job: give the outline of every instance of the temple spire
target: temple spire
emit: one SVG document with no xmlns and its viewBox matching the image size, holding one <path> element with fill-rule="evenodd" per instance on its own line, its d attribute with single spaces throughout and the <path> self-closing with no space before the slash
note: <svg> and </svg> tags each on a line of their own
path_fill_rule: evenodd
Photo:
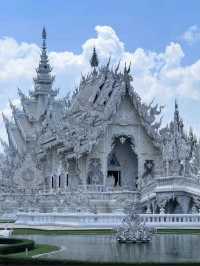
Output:
<svg viewBox="0 0 200 266">
<path fill-rule="evenodd" d="M 178 133 L 179 132 L 183 133 L 183 126 L 184 128 L 183 120 L 180 118 L 178 104 L 176 98 L 175 100 L 175 104 L 174 119 L 174 123 L 175 129 Z"/>
<path fill-rule="evenodd" d="M 175 107 L 174 112 L 174 121 L 179 122 L 179 112 L 177 100 L 175 98 L 174 109 Z"/>
<path fill-rule="evenodd" d="M 94 46 L 93 51 L 93 53 L 91 58 L 90 60 L 91 68 L 92 66 L 95 70 L 96 66 L 97 68 L 99 63 L 98 57 L 96 52 L 96 48 Z"/>
<path fill-rule="evenodd" d="M 45 49 L 46 49 L 46 38 L 47 36 L 45 27 L 43 27 L 42 34 L 43 43 L 42 48 Z"/>
<path fill-rule="evenodd" d="M 35 79 L 34 77 L 35 88 L 35 92 L 34 90 L 33 95 L 48 94 L 52 88 L 52 84 L 54 80 L 54 76 L 51 75 L 52 68 L 49 63 L 47 52 L 47 46 L 46 42 L 47 36 L 46 30 L 47 29 L 43 28 L 42 33 L 42 43 L 40 60 L 38 68 L 36 69 L 37 75 Z"/>
<path fill-rule="evenodd" d="M 46 64 L 48 63 L 47 48 L 47 47 L 46 43 L 47 35 L 45 27 L 43 27 L 42 34 L 42 48 L 41 61 L 46 62 Z"/>
</svg>

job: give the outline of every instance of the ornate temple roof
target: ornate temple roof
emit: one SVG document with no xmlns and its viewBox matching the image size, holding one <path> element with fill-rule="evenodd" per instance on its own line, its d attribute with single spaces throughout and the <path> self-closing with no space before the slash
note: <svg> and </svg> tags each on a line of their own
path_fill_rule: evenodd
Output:
<svg viewBox="0 0 200 266">
<path fill-rule="evenodd" d="M 121 102 L 125 95 L 129 97 L 140 119 L 142 125 L 155 146 L 158 147 L 159 145 L 160 138 L 158 130 L 162 121 L 156 121 L 157 116 L 161 114 L 162 107 L 158 107 L 158 105 L 152 106 L 152 102 L 149 106 L 143 103 L 131 84 L 132 78 L 130 74 L 130 67 L 125 66 L 123 72 L 119 72 L 119 65 L 114 69 L 110 69 L 110 58 L 106 65 L 97 68 L 98 64 L 92 61 L 98 62 L 97 55 L 94 49 L 91 61 L 92 71 L 87 76 L 83 76 L 79 86 L 74 92 L 71 99 L 68 99 L 68 108 L 64 118 L 58 127 L 55 126 L 58 130 L 54 132 L 54 139 L 48 130 L 40 137 L 40 142 L 45 149 L 54 146 L 60 146 L 59 150 L 61 152 L 65 151 L 69 156 L 78 157 L 85 153 L 89 153 L 99 140 L 104 134 L 107 127 L 112 121 L 112 117 L 116 113 Z M 48 138 L 53 140 L 51 141 L 47 141 Z"/>
<path fill-rule="evenodd" d="M 58 94 L 58 90 L 53 90 L 52 87 L 54 78 L 51 74 L 52 69 L 49 63 L 47 52 L 46 39 L 47 34 L 45 29 L 43 29 L 42 34 L 42 44 L 40 60 L 38 68 L 36 70 L 37 75 L 34 79 L 34 90 L 29 92 L 29 95 L 27 96 L 18 88 L 18 94 L 20 98 L 22 108 L 20 109 L 14 105 L 10 100 L 10 105 L 12 112 L 12 117 L 10 120 L 3 115 L 4 123 L 7 131 L 9 144 L 18 154 L 25 154 L 30 147 L 35 147 L 36 149 L 38 139 L 44 126 L 44 121 L 50 111 L 54 113 L 55 120 L 60 119 L 63 115 L 65 104 L 64 100 L 58 100 L 54 98 Z"/>
<path fill-rule="evenodd" d="M 160 114 L 163 107 L 156 105 L 143 103 L 140 97 L 132 86 L 132 78 L 130 74 L 131 64 L 127 68 L 126 63 L 122 72 L 119 64 L 115 67 L 110 67 L 110 58 L 106 65 L 100 66 L 98 57 L 95 47 L 90 61 L 91 67 L 91 72 L 87 75 L 82 77 L 78 88 L 75 89 L 71 98 L 56 99 L 55 97 L 59 91 L 52 89 L 54 78 L 51 74 L 52 68 L 49 63 L 47 52 L 46 37 L 48 37 L 44 28 L 42 34 L 42 45 L 39 65 L 36 71 L 37 75 L 34 79 L 34 90 L 27 96 L 18 88 L 18 92 L 21 102 L 22 110 L 15 107 L 12 103 L 10 104 L 13 116 L 12 122 L 4 119 L 9 139 L 9 143 L 14 149 L 20 153 L 32 150 L 37 154 L 45 154 L 47 149 L 56 146 L 60 152 L 64 152 L 70 157 L 81 157 L 84 153 L 89 153 L 105 133 L 106 128 L 112 123 L 112 118 L 117 111 L 122 101 L 125 97 L 129 98 L 139 118 L 141 124 L 155 146 L 160 147 L 161 140 L 159 130 L 161 123 L 157 118 Z"/>
</svg>

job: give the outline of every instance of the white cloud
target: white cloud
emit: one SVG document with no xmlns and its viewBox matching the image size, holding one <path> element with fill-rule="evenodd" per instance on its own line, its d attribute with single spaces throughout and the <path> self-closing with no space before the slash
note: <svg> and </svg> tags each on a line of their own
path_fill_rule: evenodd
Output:
<svg viewBox="0 0 200 266">
<path fill-rule="evenodd" d="M 183 33 L 182 38 L 184 40 L 189 44 L 191 45 L 195 43 L 196 42 L 200 41 L 200 29 L 197 25 L 193 25 L 191 26 Z"/>
<path fill-rule="evenodd" d="M 199 105 L 200 99 L 200 59 L 190 65 L 185 66 L 181 63 L 184 57 L 184 52 L 180 44 L 172 42 L 166 46 L 165 50 L 161 54 L 154 51 L 146 51 L 141 47 L 132 52 L 126 50 L 124 44 L 119 38 L 114 30 L 108 26 L 95 26 L 97 37 L 89 39 L 82 45 L 82 50 L 79 55 L 69 51 L 55 52 L 49 52 L 50 61 L 53 67 L 53 71 L 56 76 L 55 86 L 60 87 L 61 95 L 65 95 L 68 90 L 72 90 L 79 81 L 80 75 L 90 70 L 89 61 L 93 47 L 95 46 L 101 63 L 105 63 L 111 55 L 112 64 L 117 64 L 121 58 L 121 68 L 125 62 L 132 62 L 132 72 L 134 79 L 133 84 L 136 89 L 144 100 L 149 102 L 155 97 L 157 102 L 167 105 L 165 114 L 167 122 L 171 116 L 173 107 L 172 103 L 175 97 L 185 104 L 183 108 L 183 114 L 188 121 L 188 109 L 191 113 L 193 106 Z M 25 43 L 18 43 L 12 38 L 4 38 L 0 40 L 0 110 L 8 111 L 8 98 L 16 99 L 18 86 L 26 93 L 31 89 L 33 85 L 32 78 L 35 74 L 35 68 L 38 64 L 40 49 L 38 45 Z M 200 129 L 198 125 L 200 121 L 195 111 L 191 116 L 191 124 Z M 0 135 L 5 135 L 1 128 Z"/>
</svg>

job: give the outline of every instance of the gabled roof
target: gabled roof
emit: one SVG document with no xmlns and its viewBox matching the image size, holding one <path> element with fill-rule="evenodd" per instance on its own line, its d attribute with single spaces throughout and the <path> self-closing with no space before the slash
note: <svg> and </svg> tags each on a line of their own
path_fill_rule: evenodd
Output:
<svg viewBox="0 0 200 266">
<path fill-rule="evenodd" d="M 44 147 L 48 148 L 54 145 L 60 146 L 60 152 L 64 151 L 70 156 L 80 157 L 85 153 L 89 153 L 99 140 L 104 134 L 107 127 L 111 122 L 113 114 L 115 114 L 122 100 L 125 96 L 129 97 L 137 113 L 141 123 L 154 145 L 159 146 L 159 135 L 158 130 L 160 123 L 156 122 L 156 118 L 160 113 L 162 108 L 157 106 L 152 107 L 151 105 L 148 106 L 142 102 L 140 97 L 135 91 L 131 84 L 130 68 L 124 68 L 124 72 L 118 72 L 118 66 L 116 70 L 109 69 L 109 62 L 107 65 L 98 69 L 98 72 L 95 68 L 87 77 L 82 77 L 82 79 L 79 87 L 75 92 L 72 98 L 71 103 L 64 120 L 62 122 L 62 128 L 54 134 L 55 137 L 52 142 L 45 143 Z"/>
</svg>

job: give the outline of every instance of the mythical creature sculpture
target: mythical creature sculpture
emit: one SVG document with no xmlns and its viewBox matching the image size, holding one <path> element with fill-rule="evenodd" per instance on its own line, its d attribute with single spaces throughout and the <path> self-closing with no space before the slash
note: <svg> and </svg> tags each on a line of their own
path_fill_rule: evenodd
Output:
<svg viewBox="0 0 200 266">
<path fill-rule="evenodd" d="M 154 174 L 153 172 L 154 170 L 154 164 L 153 160 L 146 160 L 144 164 L 144 169 L 143 178 L 145 177 L 149 177 L 153 178 Z"/>
<path fill-rule="evenodd" d="M 103 174 L 101 168 L 101 164 L 100 159 L 96 158 L 94 158 L 90 160 L 88 172 L 88 184 L 94 185 L 98 185 L 103 184 Z"/>
<path fill-rule="evenodd" d="M 128 206 L 127 207 L 127 212 L 128 212 L 126 216 L 123 220 L 121 225 L 117 228 L 117 231 L 116 238 L 119 243 L 145 243 L 150 241 L 152 237 L 152 232 L 154 231 L 146 226 L 144 221 L 140 218 L 139 213 L 140 208 L 139 204 L 133 204 L 133 203 Z"/>
</svg>

